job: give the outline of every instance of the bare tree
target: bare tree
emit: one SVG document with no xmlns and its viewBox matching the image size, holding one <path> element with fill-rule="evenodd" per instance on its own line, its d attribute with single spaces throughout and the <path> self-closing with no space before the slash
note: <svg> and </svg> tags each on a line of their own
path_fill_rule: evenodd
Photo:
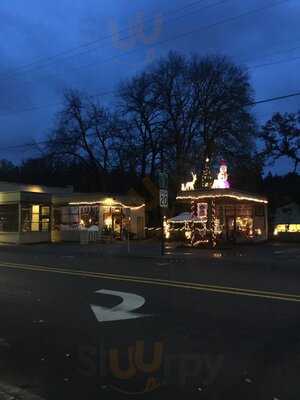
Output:
<svg viewBox="0 0 300 400">
<path fill-rule="evenodd" d="M 114 120 L 110 113 L 96 102 L 79 92 L 71 90 L 66 92 L 64 96 L 64 100 L 65 104 L 63 110 L 58 114 L 56 124 L 54 131 L 49 138 L 48 150 L 53 156 L 79 160 L 88 170 L 95 180 L 95 187 L 100 186 L 105 190 L 106 182 L 106 178 L 113 159 L 111 146 L 114 139 L 115 129 L 115 125 Z"/>
<path fill-rule="evenodd" d="M 186 59 L 176 53 L 170 53 L 166 59 L 162 59 L 152 70 L 152 74 L 160 111 L 163 117 L 167 131 L 165 147 L 168 151 L 168 158 L 174 163 L 170 167 L 174 171 L 176 181 L 190 166 L 200 165 L 205 157 L 231 156 L 251 151 L 254 145 L 252 136 L 255 131 L 255 123 L 249 111 L 249 104 L 252 99 L 252 92 L 249 81 L 248 74 L 243 69 L 236 66 L 225 57 L 213 56 L 201 58 L 195 56 L 190 59 Z"/>
<path fill-rule="evenodd" d="M 256 126 L 254 118 L 251 114 L 249 105 L 253 100 L 253 93 L 249 81 L 249 77 L 247 71 L 231 62 L 228 58 L 220 56 L 210 56 L 202 58 L 194 55 L 190 65 L 190 85 L 192 93 L 194 116 L 198 138 L 203 147 L 204 155 L 210 157 L 226 156 L 231 158 L 249 151 L 253 149 Z"/>
<path fill-rule="evenodd" d="M 95 185 L 105 189 L 108 175 L 113 171 L 119 170 L 125 176 L 143 177 L 147 175 L 155 176 L 158 168 L 169 171 L 175 189 L 183 175 L 195 168 L 200 169 L 203 161 L 207 156 L 211 158 L 225 157 L 231 161 L 249 159 L 255 148 L 254 140 L 256 127 L 249 105 L 252 100 L 252 92 L 247 72 L 224 57 L 215 56 L 201 57 L 196 56 L 188 58 L 172 52 L 166 57 L 161 59 L 134 77 L 124 82 L 119 86 L 116 112 L 109 111 L 94 100 L 76 91 L 65 92 L 65 105 L 57 118 L 54 132 L 50 136 L 50 142 L 47 150 L 57 157 L 79 161 L 89 172 L 95 181 Z"/>
<path fill-rule="evenodd" d="M 273 162 L 285 156 L 293 162 L 293 172 L 296 172 L 300 161 L 300 112 L 296 113 L 287 113 L 283 114 L 277 113 L 263 126 L 259 136 L 263 141 L 264 145 L 264 149 L 262 153 Z"/>
<path fill-rule="evenodd" d="M 152 76 L 148 72 L 144 72 L 139 75 L 126 82 L 122 83 L 119 88 L 118 101 L 119 109 L 130 127 L 132 134 L 132 143 L 138 155 L 136 169 L 140 171 L 140 176 L 143 177 L 147 174 L 154 175 L 156 166 L 158 161 L 159 149 L 161 137 L 161 121 L 160 110 L 158 109 L 157 102 L 153 88 Z"/>
</svg>

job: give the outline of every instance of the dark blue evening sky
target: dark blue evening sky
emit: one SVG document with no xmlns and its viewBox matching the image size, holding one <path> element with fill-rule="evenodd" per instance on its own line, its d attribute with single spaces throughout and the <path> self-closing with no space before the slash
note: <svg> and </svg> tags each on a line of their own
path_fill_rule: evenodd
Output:
<svg viewBox="0 0 300 400">
<path fill-rule="evenodd" d="M 116 88 L 118 82 L 140 70 L 155 59 L 173 49 L 188 54 L 194 51 L 201 54 L 220 53 L 231 56 L 234 61 L 248 66 L 257 100 L 300 91 L 299 65 L 300 61 L 300 0 L 204 0 L 200 1 L 132 0 L 2 0 L 0 8 L 1 59 L 0 70 L 0 116 L 1 120 L 0 157 L 18 162 L 30 155 L 24 148 L 10 149 L 6 147 L 29 142 L 33 139 L 42 141 L 51 128 L 63 90 L 70 87 L 77 88 L 92 94 L 110 91 Z M 259 123 L 264 122 L 274 111 L 295 111 L 299 109 L 300 97 L 257 106 L 255 110 Z M 286 173 L 290 166 L 286 160 L 281 160 L 271 170 L 280 173 Z M 101 99 L 106 103 L 113 102 L 113 96 L 108 94 Z M 192 30 L 199 30 L 190 35 L 175 39 L 179 35 Z M 128 40 L 119 41 L 123 36 L 132 35 Z M 66 52 L 81 45 L 84 47 L 72 52 Z M 51 58 L 60 53 L 65 53 L 60 58 Z M 84 45 L 93 41 L 99 41 L 90 46 Z M 255 9 L 261 9 L 255 13 L 248 12 Z"/>
</svg>

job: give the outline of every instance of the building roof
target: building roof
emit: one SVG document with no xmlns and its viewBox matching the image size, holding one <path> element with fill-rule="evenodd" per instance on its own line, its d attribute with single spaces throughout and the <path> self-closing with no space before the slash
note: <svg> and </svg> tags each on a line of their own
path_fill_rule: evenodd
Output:
<svg viewBox="0 0 300 400">
<path fill-rule="evenodd" d="M 116 194 L 108 193 L 72 193 L 68 194 L 56 194 L 52 196 L 53 204 L 58 205 L 66 204 L 73 205 L 84 205 L 101 204 L 109 206 L 139 207 L 144 206 L 144 201 L 141 197 L 137 196 L 120 195 Z"/>
<path fill-rule="evenodd" d="M 193 221 L 193 217 L 192 217 L 191 213 L 187 212 L 183 212 L 173 217 L 169 219 L 168 218 L 168 222 L 175 223 L 183 223 L 189 221 Z"/>
<path fill-rule="evenodd" d="M 198 200 L 219 199 L 224 198 L 233 199 L 239 201 L 248 201 L 258 203 L 267 204 L 268 202 L 267 197 L 242 191 L 229 189 L 201 189 L 203 190 L 181 191 L 179 192 L 175 200 L 182 201 Z"/>
<path fill-rule="evenodd" d="M 43 185 L 29 184 L 12 182 L 0 181 L 0 192 L 19 192 L 44 193 L 51 193 L 49 194 L 58 193 L 72 193 L 73 191 L 73 186 L 59 187 L 45 186 Z"/>
</svg>

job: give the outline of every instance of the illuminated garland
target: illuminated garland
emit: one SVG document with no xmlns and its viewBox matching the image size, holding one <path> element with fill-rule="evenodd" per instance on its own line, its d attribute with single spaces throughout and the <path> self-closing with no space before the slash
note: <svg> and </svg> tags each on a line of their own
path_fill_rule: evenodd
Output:
<svg viewBox="0 0 300 400">
<path fill-rule="evenodd" d="M 250 197 L 245 196 L 241 196 L 230 194 L 202 194 L 204 195 L 193 196 L 189 195 L 185 196 L 184 195 L 178 196 L 177 195 L 176 200 L 197 200 L 210 198 L 215 199 L 220 198 L 227 197 L 242 201 L 243 200 L 247 201 L 251 201 L 261 203 L 268 204 L 267 200 Z"/>
<path fill-rule="evenodd" d="M 216 241 L 215 224 L 215 219 L 216 209 L 216 205 L 214 200 L 212 200 L 211 205 L 211 233 L 212 247 L 215 247 L 216 245 Z"/>
<path fill-rule="evenodd" d="M 211 188 L 213 182 L 213 178 L 211 173 L 210 164 L 210 159 L 207 157 L 205 160 L 204 168 L 203 168 L 201 180 L 201 187 L 206 189 Z"/>
<path fill-rule="evenodd" d="M 122 203 L 114 202 L 108 204 L 108 202 L 102 201 L 96 201 L 92 202 L 70 202 L 67 204 L 76 206 L 85 205 L 97 205 L 101 204 L 102 206 L 113 207 L 118 207 L 129 208 L 133 210 L 141 209 L 141 208 L 145 207 L 145 204 L 143 204 L 139 206 L 129 206 Z"/>
</svg>

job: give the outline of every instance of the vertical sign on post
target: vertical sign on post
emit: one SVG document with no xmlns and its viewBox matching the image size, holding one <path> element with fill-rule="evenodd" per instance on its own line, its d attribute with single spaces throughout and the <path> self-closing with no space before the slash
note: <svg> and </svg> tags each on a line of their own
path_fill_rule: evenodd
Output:
<svg viewBox="0 0 300 400">
<path fill-rule="evenodd" d="M 159 192 L 160 200 L 160 207 L 163 208 L 168 208 L 168 191 L 164 189 L 160 189 L 160 194 Z"/>
<path fill-rule="evenodd" d="M 160 172 L 158 177 L 159 183 L 159 202 L 161 213 L 161 255 L 164 255 L 164 209 L 169 207 L 168 206 L 168 176 L 165 172 Z"/>
</svg>

